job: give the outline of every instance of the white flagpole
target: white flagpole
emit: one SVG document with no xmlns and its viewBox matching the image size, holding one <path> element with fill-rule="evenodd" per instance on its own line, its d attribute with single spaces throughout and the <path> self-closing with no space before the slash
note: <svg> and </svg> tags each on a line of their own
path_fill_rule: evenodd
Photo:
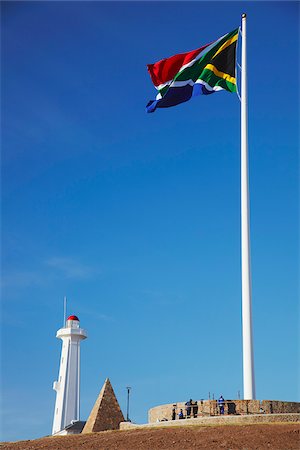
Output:
<svg viewBox="0 0 300 450">
<path fill-rule="evenodd" d="M 249 196 L 248 167 L 248 127 L 247 104 L 247 66 L 246 43 L 246 14 L 242 14 L 242 43 L 241 78 L 241 248 L 242 270 L 242 313 L 243 347 L 243 370 L 244 392 L 244 399 L 255 399 L 254 361 L 253 354 L 252 323 L 251 276 L 250 255 Z"/>
</svg>

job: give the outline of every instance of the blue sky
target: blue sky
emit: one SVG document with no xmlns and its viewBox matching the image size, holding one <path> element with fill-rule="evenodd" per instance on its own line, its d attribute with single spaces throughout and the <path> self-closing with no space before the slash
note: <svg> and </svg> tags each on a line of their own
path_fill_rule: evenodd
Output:
<svg viewBox="0 0 300 450">
<path fill-rule="evenodd" d="M 239 26 L 242 12 L 248 13 L 248 57 L 251 236 L 255 367 L 258 398 L 299 401 L 299 233 L 299 3 L 291 2 L 1 2 L 2 18 L 2 311 L 2 440 L 30 439 L 51 433 L 55 396 L 51 383 L 57 379 L 61 343 L 54 337 L 63 320 L 63 296 L 68 297 L 68 313 L 78 315 L 89 336 L 82 344 L 81 397 L 81 417 L 86 420 L 105 378 L 109 377 L 125 414 L 126 410 L 126 386 L 132 386 L 130 414 L 133 421 L 146 422 L 148 409 L 158 404 L 208 397 L 208 392 L 234 399 L 242 388 L 240 236 L 240 105 L 236 95 L 223 92 L 207 97 L 199 97 L 176 107 L 145 114 L 145 106 L 155 95 L 145 64 L 206 44 Z"/>
</svg>

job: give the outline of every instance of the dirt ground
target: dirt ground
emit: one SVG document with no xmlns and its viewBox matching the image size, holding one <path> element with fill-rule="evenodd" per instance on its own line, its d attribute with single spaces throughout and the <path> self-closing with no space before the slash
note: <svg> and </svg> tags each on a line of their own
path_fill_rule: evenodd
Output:
<svg viewBox="0 0 300 450">
<path fill-rule="evenodd" d="M 300 423 L 284 423 L 279 424 L 236 425 L 216 426 L 199 426 L 191 427 L 142 429 L 125 431 L 111 431 L 72 436 L 50 437 L 28 441 L 20 441 L 13 443 L 0 443 L 0 450 L 172 450 L 213 449 L 242 450 L 265 450 L 269 449 L 276 450 L 300 450 Z"/>
</svg>

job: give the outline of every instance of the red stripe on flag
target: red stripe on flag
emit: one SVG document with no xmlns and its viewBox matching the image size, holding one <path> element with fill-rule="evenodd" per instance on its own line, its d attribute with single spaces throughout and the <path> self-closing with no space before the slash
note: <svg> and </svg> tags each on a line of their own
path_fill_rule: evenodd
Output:
<svg viewBox="0 0 300 450">
<path fill-rule="evenodd" d="M 172 80 L 179 71 L 181 67 L 190 62 L 203 50 L 211 44 L 207 44 L 207 45 L 192 51 L 175 55 L 164 59 L 152 64 L 147 65 L 148 70 L 153 83 L 156 87 L 169 81 Z"/>
</svg>

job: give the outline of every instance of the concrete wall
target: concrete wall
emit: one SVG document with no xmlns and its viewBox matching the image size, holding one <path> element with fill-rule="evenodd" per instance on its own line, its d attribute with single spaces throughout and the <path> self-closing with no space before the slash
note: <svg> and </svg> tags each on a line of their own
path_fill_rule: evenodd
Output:
<svg viewBox="0 0 300 450">
<path fill-rule="evenodd" d="M 267 414 L 300 413 L 300 402 L 289 402 L 265 400 L 225 400 L 225 415 L 240 415 L 259 414 L 263 413 Z M 184 416 L 186 416 L 185 406 L 185 402 L 176 402 L 178 403 L 170 404 L 160 405 L 150 409 L 148 412 L 148 422 L 152 423 L 164 420 L 172 420 L 172 411 L 175 407 L 176 415 L 176 419 L 178 418 L 178 414 L 181 408 L 183 409 Z M 197 400 L 198 408 L 198 412 L 197 417 L 217 416 L 219 413 L 216 400 Z M 192 410 L 191 417 L 193 417 L 193 408 Z"/>
</svg>

